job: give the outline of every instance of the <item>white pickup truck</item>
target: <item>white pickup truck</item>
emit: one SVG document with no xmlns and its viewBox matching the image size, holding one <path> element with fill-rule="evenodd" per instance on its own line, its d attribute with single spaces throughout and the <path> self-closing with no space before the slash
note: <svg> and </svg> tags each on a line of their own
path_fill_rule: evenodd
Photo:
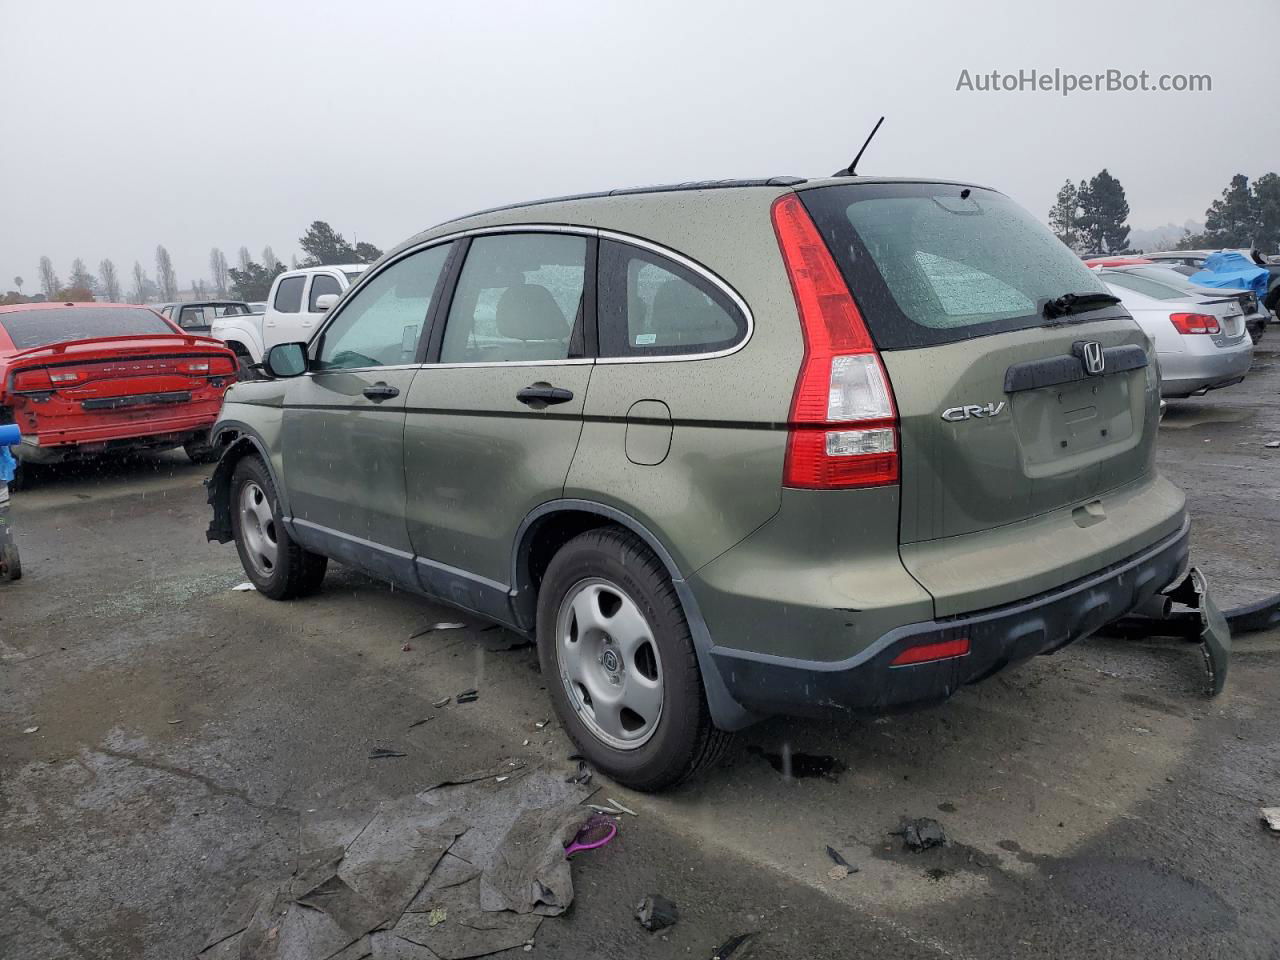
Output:
<svg viewBox="0 0 1280 960">
<path fill-rule="evenodd" d="M 273 283 L 264 313 L 221 317 L 213 320 L 210 335 L 224 341 L 236 354 L 241 366 L 241 377 L 245 379 L 251 366 L 261 363 L 267 350 L 279 343 L 309 340 L 326 311 L 351 287 L 368 268 L 368 264 L 344 264 L 304 268 L 281 273 Z"/>
</svg>

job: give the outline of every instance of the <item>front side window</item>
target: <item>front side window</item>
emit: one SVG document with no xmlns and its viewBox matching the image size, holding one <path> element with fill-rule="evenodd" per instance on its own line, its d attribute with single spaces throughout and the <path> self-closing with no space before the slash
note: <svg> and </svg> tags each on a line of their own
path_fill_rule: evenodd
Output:
<svg viewBox="0 0 1280 960">
<path fill-rule="evenodd" d="M 512 362 L 568 359 L 575 327 L 581 323 L 587 247 L 587 240 L 580 236 L 529 233 L 479 237 L 473 240 L 456 287 L 444 333 L 440 363 Z"/>
<path fill-rule="evenodd" d="M 277 289 L 273 305 L 276 312 L 289 313 L 299 313 L 301 308 L 303 289 L 306 277 L 301 276 L 282 278 Z"/>
<path fill-rule="evenodd" d="M 323 333 L 316 363 L 317 369 L 342 369 L 398 365 L 415 362 L 422 330 L 438 285 L 451 245 L 442 244 L 418 252 L 393 263 L 368 282 L 343 306 Z"/>
<path fill-rule="evenodd" d="M 342 289 L 337 279 L 331 275 L 319 274 L 313 277 L 308 299 L 308 308 L 310 312 L 318 312 L 317 301 L 320 295 L 330 294 L 341 295 Z"/>
<path fill-rule="evenodd" d="M 625 243 L 603 241 L 600 249 L 598 298 L 600 355 L 604 357 L 663 355 L 712 352 L 728 348 L 746 336 L 746 318 L 723 291 L 701 275 L 665 257 Z"/>
</svg>

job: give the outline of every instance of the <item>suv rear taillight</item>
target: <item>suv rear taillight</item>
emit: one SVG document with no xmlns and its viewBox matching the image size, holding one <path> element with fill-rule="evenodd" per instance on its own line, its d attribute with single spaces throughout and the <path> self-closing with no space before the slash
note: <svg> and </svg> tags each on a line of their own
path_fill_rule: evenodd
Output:
<svg viewBox="0 0 1280 960">
<path fill-rule="evenodd" d="M 1170 321 L 1180 334 L 1218 334 L 1220 330 L 1219 322 L 1215 316 L 1195 313 L 1171 313 Z"/>
<path fill-rule="evenodd" d="M 45 392 L 54 389 L 49 372 L 44 368 L 32 370 L 18 371 L 13 375 L 11 383 L 14 392 Z"/>
<path fill-rule="evenodd" d="M 890 485 L 899 482 L 897 417 L 889 381 L 868 330 L 822 238 L 796 193 L 775 200 L 772 210 L 773 225 L 795 297 L 806 348 L 792 401 L 783 485 L 814 490 Z"/>
</svg>

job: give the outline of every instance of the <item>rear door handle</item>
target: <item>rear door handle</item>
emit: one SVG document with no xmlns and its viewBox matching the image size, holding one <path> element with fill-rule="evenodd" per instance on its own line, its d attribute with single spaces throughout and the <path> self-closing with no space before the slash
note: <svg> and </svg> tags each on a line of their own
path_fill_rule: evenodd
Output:
<svg viewBox="0 0 1280 960">
<path fill-rule="evenodd" d="M 544 382 L 538 382 L 519 390 L 516 396 L 519 401 L 537 409 L 550 405 L 564 403 L 572 400 L 574 395 L 570 390 L 552 386 Z"/>
<path fill-rule="evenodd" d="M 365 387 L 362 392 L 365 397 L 377 403 L 397 397 L 400 392 L 398 388 L 381 382 L 376 384 Z"/>
</svg>

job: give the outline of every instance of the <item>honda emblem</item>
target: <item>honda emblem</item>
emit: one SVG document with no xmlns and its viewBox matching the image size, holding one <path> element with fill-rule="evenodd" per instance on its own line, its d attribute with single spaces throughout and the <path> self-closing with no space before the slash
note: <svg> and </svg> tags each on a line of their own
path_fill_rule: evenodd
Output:
<svg viewBox="0 0 1280 960">
<path fill-rule="evenodd" d="M 1089 376 L 1099 376 L 1105 372 L 1105 355 L 1101 343 L 1094 341 L 1083 341 L 1075 344 L 1077 356 L 1081 359 L 1084 370 Z"/>
</svg>

